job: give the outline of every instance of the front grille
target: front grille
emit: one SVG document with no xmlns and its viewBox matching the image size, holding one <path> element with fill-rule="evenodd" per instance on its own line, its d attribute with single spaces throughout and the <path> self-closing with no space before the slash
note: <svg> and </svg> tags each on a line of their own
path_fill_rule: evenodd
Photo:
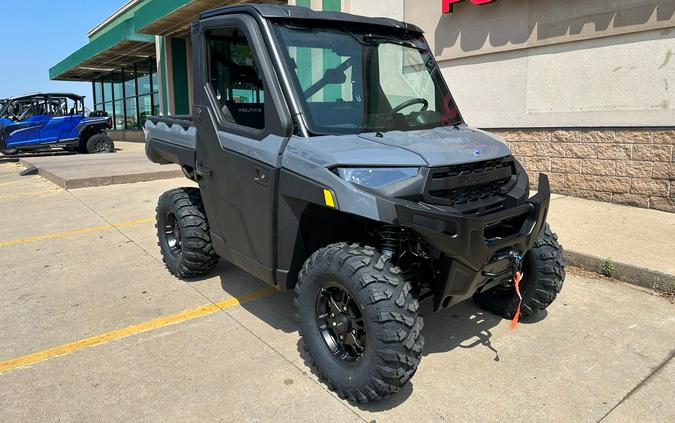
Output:
<svg viewBox="0 0 675 423">
<path fill-rule="evenodd" d="M 439 190 L 430 192 L 431 196 L 448 200 L 448 205 L 461 205 L 491 198 L 499 195 L 502 187 L 506 185 L 510 180 L 510 178 L 506 178 L 490 183 L 454 189 L 448 190 Z"/>
<path fill-rule="evenodd" d="M 448 205 L 454 207 L 459 207 L 466 210 L 474 206 L 483 205 L 493 202 L 498 202 L 515 180 L 515 170 L 513 158 L 508 157 L 486 161 L 432 169 L 425 196 L 429 203 Z"/>
</svg>

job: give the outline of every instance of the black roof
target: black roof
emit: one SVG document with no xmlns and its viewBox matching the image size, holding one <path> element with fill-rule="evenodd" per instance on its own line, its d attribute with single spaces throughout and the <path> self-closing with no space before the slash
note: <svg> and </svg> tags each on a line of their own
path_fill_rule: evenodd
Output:
<svg viewBox="0 0 675 423">
<path fill-rule="evenodd" d="M 85 96 L 78 95 L 73 93 L 31 93 L 23 95 L 12 97 L 3 100 L 6 101 L 11 101 L 30 98 L 51 96 L 49 97 L 64 97 L 69 98 L 75 100 L 84 100 Z"/>
<path fill-rule="evenodd" d="M 317 21 L 325 21 L 351 23 L 394 28 L 417 33 L 423 33 L 422 29 L 415 25 L 388 18 L 372 18 L 340 12 L 335 12 L 315 11 L 306 7 L 264 4 L 245 4 L 233 6 L 224 6 L 210 10 L 201 14 L 199 19 L 205 19 L 226 14 L 241 13 L 256 14 L 266 19 L 287 19 Z"/>
</svg>

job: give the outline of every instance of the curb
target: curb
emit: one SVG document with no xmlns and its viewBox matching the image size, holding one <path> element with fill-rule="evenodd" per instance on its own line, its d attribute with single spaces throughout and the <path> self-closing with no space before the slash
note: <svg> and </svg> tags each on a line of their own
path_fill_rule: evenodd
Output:
<svg viewBox="0 0 675 423">
<path fill-rule="evenodd" d="M 27 168 L 22 174 L 36 174 L 64 189 L 72 189 L 96 187 L 145 182 L 179 178 L 184 176 L 182 169 L 168 168 L 142 172 L 100 176 L 93 176 L 78 178 L 63 178 L 43 168 L 33 165 L 24 159 L 20 159 L 19 163 L 23 166 Z"/>
<path fill-rule="evenodd" d="M 634 285 L 667 293 L 675 293 L 675 276 L 668 274 L 636 266 L 618 262 L 614 262 L 614 271 L 611 277 L 621 281 Z M 604 274 L 603 269 L 607 260 L 598 257 L 566 249 L 564 252 L 567 264 L 600 274 Z"/>
</svg>

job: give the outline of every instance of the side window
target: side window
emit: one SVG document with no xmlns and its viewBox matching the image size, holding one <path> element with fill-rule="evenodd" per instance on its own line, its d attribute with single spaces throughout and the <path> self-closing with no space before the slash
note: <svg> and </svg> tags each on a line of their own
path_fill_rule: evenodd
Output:
<svg viewBox="0 0 675 423">
<path fill-rule="evenodd" d="M 63 117 L 68 115 L 68 102 L 66 98 L 51 98 L 48 104 L 48 109 L 47 114 L 52 117 Z"/>
<path fill-rule="evenodd" d="M 25 121 L 29 119 L 34 116 L 39 116 L 44 114 L 45 110 L 44 104 L 44 100 L 32 99 L 34 100 L 20 100 L 13 103 L 8 110 L 9 114 L 12 116 L 12 120 L 17 121 Z"/>
<path fill-rule="evenodd" d="M 256 129 L 265 129 L 265 87 L 253 56 L 253 51 L 244 33 L 236 29 L 219 29 L 207 32 L 207 37 L 209 53 L 209 79 L 217 97 L 222 112 L 226 119 L 235 124 Z"/>
</svg>

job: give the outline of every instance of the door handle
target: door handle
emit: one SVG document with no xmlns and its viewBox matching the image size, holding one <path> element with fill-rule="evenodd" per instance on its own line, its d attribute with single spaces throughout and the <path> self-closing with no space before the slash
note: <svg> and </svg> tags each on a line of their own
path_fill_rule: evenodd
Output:
<svg viewBox="0 0 675 423">
<path fill-rule="evenodd" d="M 253 176 L 253 180 L 254 182 L 263 186 L 268 186 L 269 184 L 269 177 L 267 173 L 265 173 L 263 169 L 258 167 L 254 168 Z"/>
</svg>

